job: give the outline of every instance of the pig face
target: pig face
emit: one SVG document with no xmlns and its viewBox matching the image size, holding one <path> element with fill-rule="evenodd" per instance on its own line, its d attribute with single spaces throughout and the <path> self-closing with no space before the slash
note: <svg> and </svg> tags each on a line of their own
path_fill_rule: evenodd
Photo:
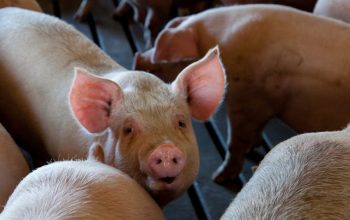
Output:
<svg viewBox="0 0 350 220">
<path fill-rule="evenodd" d="M 198 154 L 198 149 L 191 122 L 192 117 L 199 120 L 206 120 L 211 116 L 221 101 L 225 88 L 225 74 L 218 56 L 218 48 L 212 50 L 202 59 L 192 64 L 183 70 L 172 84 L 166 84 L 153 75 L 143 72 L 123 72 L 107 74 L 107 79 L 95 77 L 82 69 L 76 69 L 76 76 L 70 94 L 70 105 L 74 116 L 87 132 L 94 135 L 95 141 L 101 144 L 103 153 L 103 161 L 127 173 L 147 189 L 160 205 L 164 205 L 177 197 L 186 190 L 196 177 L 199 165 Z"/>
</svg>

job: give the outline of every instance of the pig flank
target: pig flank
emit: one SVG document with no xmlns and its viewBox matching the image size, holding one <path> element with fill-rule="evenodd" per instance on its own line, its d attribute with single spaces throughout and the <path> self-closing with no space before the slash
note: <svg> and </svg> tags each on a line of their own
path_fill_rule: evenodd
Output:
<svg viewBox="0 0 350 220">
<path fill-rule="evenodd" d="M 349 78 L 350 40 L 349 42 L 350 26 L 343 22 L 314 15 L 287 7 L 260 5 L 247 5 L 216 8 L 188 17 L 179 22 L 173 20 L 157 37 L 155 47 L 145 53 L 135 57 L 135 67 L 143 69 L 142 65 L 151 70 L 161 78 L 176 75 L 171 68 L 165 71 L 166 65 L 172 66 L 177 62 L 188 60 L 198 59 L 211 47 L 218 44 L 221 49 L 222 61 L 227 71 L 228 85 L 226 96 L 229 117 L 231 122 L 232 139 L 224 162 L 217 170 L 214 175 L 214 180 L 220 183 L 231 180 L 237 177 L 242 168 L 245 153 L 262 143 L 261 133 L 266 122 L 273 117 L 279 117 L 298 132 L 319 131 L 342 129 L 350 120 L 350 110 L 349 85 L 345 83 Z M 159 73 L 157 69 L 165 72 Z"/>
<path fill-rule="evenodd" d="M 52 163 L 39 168 L 26 176 L 14 191 L 0 216 L 0 219 L 9 219 L 13 220 L 28 219 L 38 220 L 81 219 L 140 219 L 159 220 L 164 218 L 161 210 L 147 192 L 132 179 L 118 170 L 98 162 L 89 160 L 87 161 L 68 161 Z"/>
<path fill-rule="evenodd" d="M 291 219 L 295 220 L 304 219 L 347 219 L 350 215 L 350 177 L 349 173 L 350 167 L 350 147 L 349 130 L 342 131 L 315 133 L 309 133 L 297 136 L 279 144 L 269 153 L 265 157 L 252 177 L 230 205 L 221 219 L 223 220 L 234 219 Z"/>
<path fill-rule="evenodd" d="M 0 86 L 0 94 L 6 94 L 0 98 L 0 105 L 9 107 L 0 110 L 0 119 L 17 141 L 31 151 L 38 165 L 42 164 L 50 157 L 56 159 L 86 158 L 88 147 L 93 141 L 100 143 L 103 147 L 105 163 L 116 167 L 133 177 L 152 194 L 160 205 L 164 205 L 177 197 L 188 188 L 197 175 L 199 166 L 198 149 L 191 122 L 192 117 L 199 120 L 207 120 L 214 112 L 223 97 L 225 85 L 225 76 L 217 48 L 212 50 L 202 59 L 185 68 L 172 84 L 166 84 L 152 74 L 139 71 L 128 71 L 115 62 L 90 41 L 69 25 L 51 16 L 13 8 L 0 10 L 0 24 L 4 30 L 0 34 L 0 77 L 3 82 Z M 172 166 L 162 166 L 170 162 Z M 154 164 L 158 160 L 163 163 Z M 215 86 L 210 84 L 214 80 Z"/>
</svg>

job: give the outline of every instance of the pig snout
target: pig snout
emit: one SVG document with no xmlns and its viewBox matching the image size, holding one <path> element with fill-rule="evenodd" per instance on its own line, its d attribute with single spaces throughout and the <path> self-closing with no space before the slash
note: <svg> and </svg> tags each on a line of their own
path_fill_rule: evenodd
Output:
<svg viewBox="0 0 350 220">
<path fill-rule="evenodd" d="M 159 180 L 165 182 L 169 184 L 173 182 L 177 176 L 181 173 L 184 168 L 186 163 L 186 159 L 184 153 L 172 144 L 162 144 L 155 149 L 150 155 L 147 160 L 147 164 L 150 172 L 150 175 Z"/>
</svg>

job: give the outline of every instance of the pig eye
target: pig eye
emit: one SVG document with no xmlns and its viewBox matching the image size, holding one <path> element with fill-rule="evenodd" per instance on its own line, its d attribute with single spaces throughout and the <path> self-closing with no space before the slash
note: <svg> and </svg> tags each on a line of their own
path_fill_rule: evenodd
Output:
<svg viewBox="0 0 350 220">
<path fill-rule="evenodd" d="M 131 134 L 133 132 L 133 128 L 131 127 L 124 127 L 123 132 L 125 135 Z"/>
<path fill-rule="evenodd" d="M 178 126 L 181 128 L 186 128 L 186 124 L 183 120 L 179 120 L 178 122 Z"/>
</svg>

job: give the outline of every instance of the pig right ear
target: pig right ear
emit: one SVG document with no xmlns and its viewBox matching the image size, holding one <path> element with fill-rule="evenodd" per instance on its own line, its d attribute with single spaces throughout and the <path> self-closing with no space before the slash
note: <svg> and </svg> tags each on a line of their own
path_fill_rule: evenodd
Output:
<svg viewBox="0 0 350 220">
<path fill-rule="evenodd" d="M 204 58 L 190 65 L 183 70 L 172 84 L 172 86 L 177 94 L 185 97 L 189 105 L 192 116 L 199 120 L 207 120 L 214 112 L 221 102 L 225 91 L 226 79 L 225 71 L 219 57 L 219 48 L 217 47 L 208 52 Z"/>
<path fill-rule="evenodd" d="M 155 50 L 151 59 L 152 63 L 167 62 L 176 62 L 190 60 L 199 59 L 200 55 L 196 40 L 194 31 L 190 28 L 188 29 L 172 28 L 164 29 L 158 36 L 155 43 Z"/>
<path fill-rule="evenodd" d="M 75 68 L 75 78 L 72 85 L 69 98 L 71 110 L 78 121 L 89 133 L 98 133 L 104 131 L 110 124 L 110 118 L 112 107 L 114 108 L 120 106 L 123 100 L 123 94 L 121 88 L 111 80 L 100 78 L 91 74 L 87 70 L 80 68 Z"/>
</svg>

